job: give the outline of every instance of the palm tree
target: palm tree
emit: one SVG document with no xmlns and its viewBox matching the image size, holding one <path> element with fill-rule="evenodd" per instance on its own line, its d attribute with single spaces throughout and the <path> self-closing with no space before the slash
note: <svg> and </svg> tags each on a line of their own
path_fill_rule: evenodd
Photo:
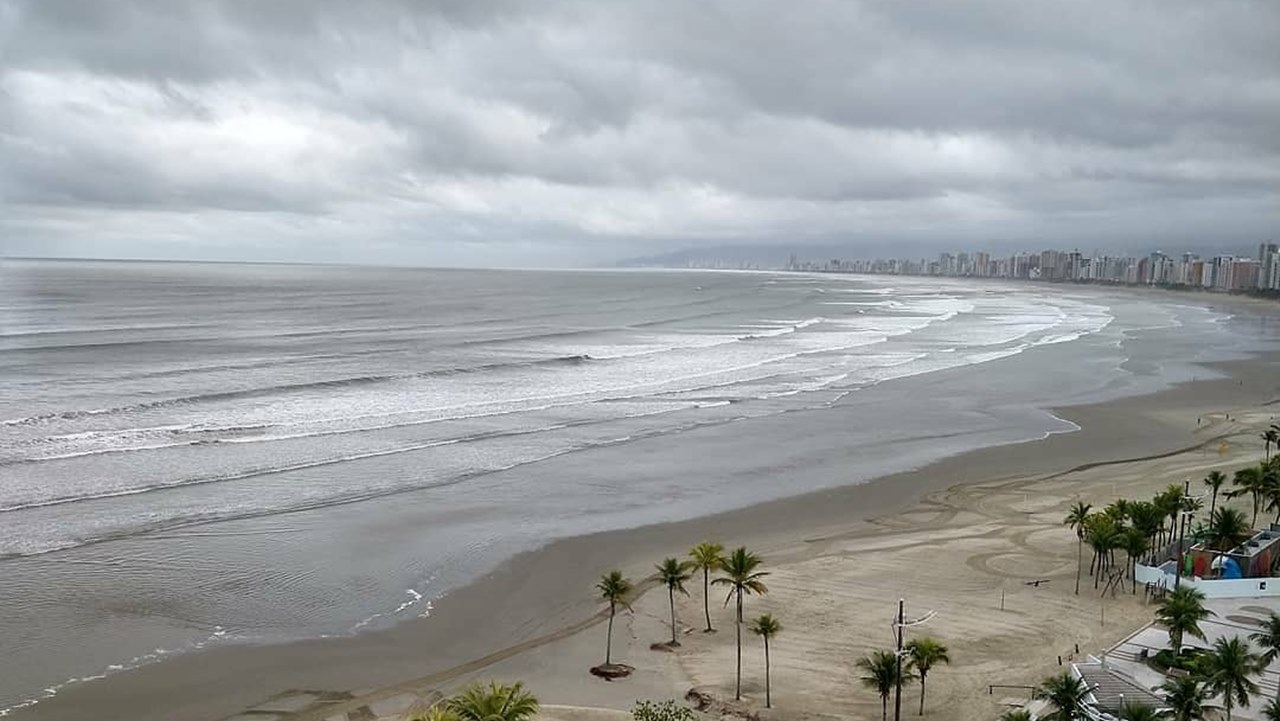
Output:
<svg viewBox="0 0 1280 721">
<path fill-rule="evenodd" d="M 897 685 L 900 678 L 904 682 L 911 679 L 911 672 L 907 669 L 903 669 L 899 678 L 899 662 L 895 652 L 884 650 L 878 650 L 859 659 L 855 664 L 865 672 L 860 678 L 865 687 L 874 689 L 879 695 L 882 703 L 882 721 L 887 721 L 887 702 Z"/>
<path fill-rule="evenodd" d="M 456 712 L 448 708 L 447 702 L 442 702 L 430 707 L 427 711 L 413 714 L 409 717 L 408 721 L 463 721 L 462 717 Z"/>
<path fill-rule="evenodd" d="M 1077 501 L 1070 509 L 1063 522 L 1076 533 L 1078 550 L 1077 569 L 1075 593 L 1078 596 L 1081 574 L 1083 541 L 1085 534 L 1085 525 L 1091 509 L 1091 505 Z"/>
<path fill-rule="evenodd" d="M 1120 545 L 1128 554 L 1132 583 L 1132 593 L 1136 596 L 1136 566 L 1140 557 L 1148 551 L 1150 547 L 1148 541 L 1142 529 L 1131 527 L 1125 530 L 1120 539 Z"/>
<path fill-rule="evenodd" d="M 1201 680 L 1193 676 L 1187 676 L 1180 678 L 1170 678 L 1161 686 L 1169 712 L 1170 721 L 1203 721 L 1208 706 L 1206 702 L 1207 692 Z"/>
<path fill-rule="evenodd" d="M 611 643 L 613 623 L 616 612 L 616 607 L 619 603 L 627 607 L 626 598 L 632 589 L 632 583 L 624 577 L 621 571 L 615 570 L 601 578 L 596 587 L 601 597 L 609 602 L 609 616 L 605 666 L 611 665 Z"/>
<path fill-rule="evenodd" d="M 1043 718 L 1054 721 L 1075 721 L 1080 718 L 1089 690 L 1082 680 L 1073 676 L 1068 671 L 1045 679 L 1033 694 L 1034 698 L 1046 700 L 1054 710 L 1049 716 Z"/>
<path fill-rule="evenodd" d="M 1120 526 L 1112 517 L 1101 514 L 1093 514 L 1086 520 L 1086 539 L 1094 553 L 1094 564 L 1091 564 L 1091 573 L 1096 563 L 1095 590 L 1100 580 L 1104 567 L 1109 567 L 1112 552 L 1118 543 L 1120 536 Z"/>
<path fill-rule="evenodd" d="M 1147 501 L 1139 501 L 1130 505 L 1130 516 L 1132 527 L 1140 530 L 1148 541 L 1148 546 L 1154 548 L 1157 542 L 1156 537 L 1159 532 L 1163 522 L 1162 510 L 1156 507 L 1154 503 Z"/>
<path fill-rule="evenodd" d="M 918 672 L 921 688 L 919 715 L 923 716 L 925 707 L 925 688 L 926 678 L 931 668 L 939 663 L 949 664 L 950 660 L 947 647 L 935 639 L 927 637 L 910 640 L 905 646 L 914 669 Z"/>
<path fill-rule="evenodd" d="M 1211 548 L 1224 554 L 1231 549 L 1246 541 L 1251 535 L 1250 528 L 1246 522 L 1243 513 L 1238 510 L 1225 507 L 1217 510 L 1215 514 L 1210 520 L 1207 541 Z"/>
<path fill-rule="evenodd" d="M 673 557 L 665 559 L 662 563 L 656 565 L 657 577 L 668 589 L 671 620 L 671 646 L 678 646 L 677 633 L 677 623 L 674 602 L 674 595 L 677 591 L 685 595 L 689 595 L 683 583 L 691 578 L 689 571 L 690 564 Z"/>
<path fill-rule="evenodd" d="M 1007 711 L 1000 716 L 999 721 L 1034 721 L 1029 711 L 1023 708 L 1013 709 Z"/>
<path fill-rule="evenodd" d="M 743 620 L 743 595 L 767 593 L 767 587 L 760 579 L 769 574 L 756 570 L 762 560 L 755 554 L 750 552 L 744 547 L 739 547 L 721 562 L 721 571 L 726 575 L 715 579 L 711 583 L 718 585 L 728 585 L 730 589 L 725 601 L 725 605 L 736 598 L 737 664 L 735 695 L 736 701 L 741 699 L 741 635 Z"/>
<path fill-rule="evenodd" d="M 1259 467 L 1262 474 L 1263 498 L 1266 502 L 1264 509 L 1277 512 L 1273 523 L 1280 524 L 1280 467 L 1272 467 L 1276 464 L 1265 463 Z"/>
<path fill-rule="evenodd" d="M 1272 699 L 1261 711 L 1265 721 L 1280 721 L 1280 699 Z"/>
<path fill-rule="evenodd" d="M 535 717 L 539 709 L 539 703 L 535 696 L 528 692 L 520 681 L 510 685 L 491 682 L 486 686 L 478 683 L 470 686 L 446 702 L 448 709 L 465 721 L 527 721 Z"/>
<path fill-rule="evenodd" d="M 1273 444 L 1280 450 L 1280 431 L 1274 425 L 1264 431 L 1261 436 L 1264 441 L 1265 452 L 1265 456 L 1268 461 L 1270 460 L 1270 450 Z"/>
<path fill-rule="evenodd" d="M 1120 721 L 1158 721 L 1164 717 L 1163 714 L 1157 712 L 1155 708 L 1144 704 L 1138 704 L 1126 702 L 1121 708 L 1119 714 Z"/>
<path fill-rule="evenodd" d="M 1156 496 L 1154 502 L 1169 520 L 1169 542 L 1173 541 L 1176 534 L 1178 517 L 1179 513 L 1184 509 L 1184 489 L 1182 485 L 1176 484 L 1170 484 L 1165 490 Z"/>
<path fill-rule="evenodd" d="M 770 660 L 769 655 L 769 640 L 781 632 L 782 626 L 771 614 L 764 614 L 753 621 L 750 630 L 762 638 L 764 644 L 766 693 L 766 708 L 771 708 Z"/>
<path fill-rule="evenodd" d="M 1258 693 L 1258 687 L 1251 677 L 1261 672 L 1261 659 L 1249 647 L 1247 643 L 1238 637 L 1217 639 L 1211 651 L 1200 658 L 1199 667 L 1211 692 L 1222 696 L 1227 720 L 1231 720 L 1233 707 L 1238 704 L 1247 707 L 1249 703 L 1249 695 Z"/>
<path fill-rule="evenodd" d="M 1233 497 L 1249 494 L 1252 500 L 1252 519 L 1249 525 L 1249 529 L 1255 527 L 1261 497 L 1265 489 L 1264 475 L 1258 466 L 1251 466 L 1236 471 L 1231 482 L 1237 487 L 1227 495 Z"/>
<path fill-rule="evenodd" d="M 712 569 L 719 569 L 723 559 L 723 546 L 717 543 L 703 542 L 693 547 L 689 552 L 694 568 L 701 569 L 704 577 L 704 612 L 706 619 L 706 627 L 705 632 L 713 632 L 713 628 L 709 612 L 709 574 Z"/>
<path fill-rule="evenodd" d="M 1210 517 L 1212 517 L 1216 508 L 1216 499 L 1219 492 L 1222 487 L 1226 482 L 1228 478 L 1221 472 L 1216 470 L 1209 473 L 1206 477 L 1203 482 L 1211 491 L 1211 500 Z"/>
<path fill-rule="evenodd" d="M 1250 634 L 1249 639 L 1259 645 L 1263 652 L 1260 657 L 1261 661 L 1261 667 L 1265 667 L 1270 664 L 1280 656 L 1280 615 L 1271 612 L 1266 623 L 1260 631 Z"/>
<path fill-rule="evenodd" d="M 1123 523 L 1128 517 L 1130 500 L 1122 498 L 1116 500 L 1109 504 L 1103 509 L 1102 514 L 1111 518 L 1118 523 Z"/>
<path fill-rule="evenodd" d="M 1280 656 L 1280 615 L 1272 611 L 1262 629 L 1249 635 L 1249 639 L 1258 644 L 1264 650 L 1261 658 L 1264 664 L 1269 664 Z"/>
<path fill-rule="evenodd" d="M 1156 620 L 1168 630 L 1172 649 L 1175 655 L 1181 655 L 1184 636 L 1189 635 L 1203 640 L 1205 636 L 1198 623 L 1216 614 L 1203 606 L 1204 597 L 1203 593 L 1189 586 L 1180 586 L 1171 591 L 1161 602 L 1155 613 Z"/>
</svg>

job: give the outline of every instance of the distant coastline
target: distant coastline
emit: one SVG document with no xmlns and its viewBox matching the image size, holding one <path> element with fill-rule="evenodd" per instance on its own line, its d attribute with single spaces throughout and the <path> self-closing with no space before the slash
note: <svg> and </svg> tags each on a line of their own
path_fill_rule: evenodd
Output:
<svg viewBox="0 0 1280 721">
<path fill-rule="evenodd" d="M 1092 286 L 1115 288 L 1146 289 L 1184 293 L 1205 294 L 1217 297 L 1249 298 L 1280 302 L 1280 289 L 1261 289 L 1257 288 L 1231 290 L 1180 283 L 1143 283 L 1096 279 L 1076 279 L 1070 280 L 1054 279 L 977 276 L 949 276 L 897 273 L 877 273 L 839 270 L 817 269 L 777 269 L 772 272 L 791 273 L 819 273 L 837 275 L 868 276 L 880 277 L 889 276 L 901 276 L 917 278 L 927 278 L 931 277 L 963 280 L 1043 283 L 1057 285 Z"/>
</svg>

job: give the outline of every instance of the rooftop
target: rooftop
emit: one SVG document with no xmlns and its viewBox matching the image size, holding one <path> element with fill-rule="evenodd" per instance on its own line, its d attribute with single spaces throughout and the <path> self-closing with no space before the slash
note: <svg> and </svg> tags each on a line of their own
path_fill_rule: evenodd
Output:
<svg viewBox="0 0 1280 721">
<path fill-rule="evenodd" d="M 1158 709 L 1164 706 L 1163 700 L 1127 675 L 1106 666 L 1100 660 L 1073 664 L 1076 671 L 1091 689 L 1094 701 L 1092 705 L 1097 709 L 1112 714 L 1118 713 L 1125 704 L 1146 706 Z"/>
</svg>

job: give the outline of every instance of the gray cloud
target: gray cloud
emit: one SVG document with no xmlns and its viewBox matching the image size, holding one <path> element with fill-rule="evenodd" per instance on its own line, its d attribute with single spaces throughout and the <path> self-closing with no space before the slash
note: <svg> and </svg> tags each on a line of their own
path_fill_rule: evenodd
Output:
<svg viewBox="0 0 1280 721">
<path fill-rule="evenodd" d="M 1007 240 L 1139 245 L 1168 239 L 1201 246 L 1248 243 L 1274 235 L 1280 172 L 1280 45 L 1280 6 L 1270 0 L 1085 2 L 1055 7 L 1015 0 L 776 3 L 742 0 L 671 4 L 552 0 L 536 3 L 491 0 L 342 2 L 338 0 L 0 0 L 0 252 L 517 264 L 593 262 L 691 244 L 904 241 L 943 244 Z"/>
</svg>

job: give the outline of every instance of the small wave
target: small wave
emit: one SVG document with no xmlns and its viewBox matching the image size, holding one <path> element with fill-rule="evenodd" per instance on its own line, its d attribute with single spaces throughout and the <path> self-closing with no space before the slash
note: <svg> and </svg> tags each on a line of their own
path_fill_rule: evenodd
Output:
<svg viewBox="0 0 1280 721">
<path fill-rule="evenodd" d="M 738 337 L 738 340 L 747 341 L 767 338 L 790 334 L 820 323 L 824 322 L 825 318 L 816 317 L 800 321 L 774 321 L 789 324 L 782 327 L 776 327 L 766 326 L 767 330 Z"/>
<path fill-rule="evenodd" d="M 389 612 L 380 612 L 372 614 L 352 625 L 348 630 L 348 634 L 354 634 L 371 625 L 378 619 L 390 616 L 395 616 L 423 602 L 424 596 L 412 587 L 406 590 L 409 599 L 401 603 L 394 609 Z M 416 615 L 421 618 L 428 617 L 433 609 L 432 600 L 426 600 L 423 611 Z M 434 579 L 434 575 L 426 581 L 429 585 Z"/>
<path fill-rule="evenodd" d="M 172 649 L 157 648 L 150 652 L 133 657 L 127 661 L 108 664 L 101 672 L 87 676 L 71 677 L 60 683 L 44 688 L 41 695 L 27 698 L 7 707 L 0 708 L 0 718 L 6 717 L 15 712 L 35 706 L 42 702 L 55 698 L 59 693 L 69 687 L 92 681 L 100 680 L 122 672 L 136 669 L 162 660 L 167 657 L 177 654 L 204 649 L 211 644 L 223 641 L 229 638 L 225 628 L 217 625 L 208 636 L 191 641 L 186 648 Z"/>
<path fill-rule="evenodd" d="M 458 444 L 503 438 L 511 438 L 592 425 L 604 422 L 660 415 L 679 411 L 691 406 L 679 406 L 660 410 L 629 414 L 603 419 L 588 419 L 515 430 L 497 430 L 382 449 L 312 460 L 277 466 L 262 467 L 231 474 L 182 479 L 146 486 L 40 500 L 0 507 L 0 513 L 5 513 L 65 505 L 75 503 L 125 497 L 197 486 L 244 480 L 321 467 L 426 450 Z M 450 483 L 414 486 L 420 490 Z M 0 554 L 0 559 L 7 558 L 7 554 Z M 65 550 L 65 546 L 54 550 Z"/>
<path fill-rule="evenodd" d="M 256 388 L 195 395 L 99 409 L 62 411 L 16 419 L 0 421 L 0 426 L 10 427 L 30 425 L 57 420 L 68 420 L 216 401 L 252 398 L 304 391 L 383 383 L 490 371 L 511 368 L 581 364 L 592 360 L 588 355 L 576 354 L 547 359 L 486 364 L 476 366 L 426 371 L 420 373 L 396 375 L 372 375 L 293 384 L 285 384 Z"/>
</svg>

